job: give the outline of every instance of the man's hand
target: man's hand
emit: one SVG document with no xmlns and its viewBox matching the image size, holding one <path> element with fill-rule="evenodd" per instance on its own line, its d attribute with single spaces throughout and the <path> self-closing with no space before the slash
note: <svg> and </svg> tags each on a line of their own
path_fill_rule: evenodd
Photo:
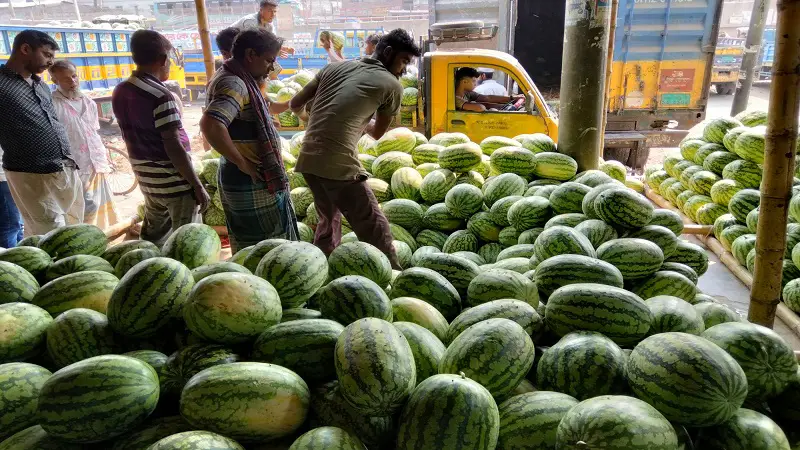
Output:
<svg viewBox="0 0 800 450">
<path fill-rule="evenodd" d="M 248 160 L 245 159 L 241 167 L 239 167 L 240 170 L 250 176 L 254 183 L 260 181 L 264 181 L 263 175 L 258 168 L 257 165 Z"/>
<path fill-rule="evenodd" d="M 279 55 L 279 57 L 284 58 L 288 57 L 290 55 L 294 55 L 295 51 L 296 50 L 292 47 L 288 46 L 284 46 L 283 48 L 282 46 Z"/>
<path fill-rule="evenodd" d="M 196 184 L 193 188 L 193 194 L 196 202 L 199 207 L 199 211 L 202 215 L 208 208 L 210 201 L 210 196 L 202 185 L 203 184 Z"/>
</svg>

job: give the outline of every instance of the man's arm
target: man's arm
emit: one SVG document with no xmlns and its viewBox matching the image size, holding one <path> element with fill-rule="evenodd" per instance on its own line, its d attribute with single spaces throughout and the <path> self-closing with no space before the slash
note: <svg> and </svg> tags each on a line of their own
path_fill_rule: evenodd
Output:
<svg viewBox="0 0 800 450">
<path fill-rule="evenodd" d="M 482 112 L 486 111 L 487 107 L 483 104 L 481 103 L 467 102 L 462 105 L 460 109 L 465 111 L 478 112 Z"/>
<path fill-rule="evenodd" d="M 286 102 L 273 102 L 269 104 L 269 109 L 271 113 L 274 113 L 279 114 L 288 110 L 289 110 L 289 103 L 288 101 Z"/>
<path fill-rule="evenodd" d="M 288 105 L 291 110 L 299 116 L 302 112 L 303 107 L 314 98 L 319 85 L 318 80 L 319 76 L 310 82 L 298 93 L 291 99 L 289 100 Z"/>
<path fill-rule="evenodd" d="M 394 118 L 392 115 L 376 114 L 374 119 L 370 121 L 366 128 L 365 132 L 376 140 L 380 139 L 388 130 Z"/>
<path fill-rule="evenodd" d="M 179 173 L 192 187 L 195 199 L 200 208 L 201 213 L 207 209 L 210 199 L 208 194 L 193 169 L 190 157 L 181 143 L 180 138 L 180 127 L 176 126 L 169 129 L 160 131 L 166 153 L 173 165 Z"/>
<path fill-rule="evenodd" d="M 229 161 L 233 163 L 243 172 L 249 175 L 254 181 L 263 180 L 263 176 L 259 172 L 257 167 L 241 155 L 241 154 L 236 148 L 230 136 L 227 126 L 216 118 L 210 115 L 206 111 L 201 118 L 199 125 L 202 132 L 209 144 Z"/>
</svg>

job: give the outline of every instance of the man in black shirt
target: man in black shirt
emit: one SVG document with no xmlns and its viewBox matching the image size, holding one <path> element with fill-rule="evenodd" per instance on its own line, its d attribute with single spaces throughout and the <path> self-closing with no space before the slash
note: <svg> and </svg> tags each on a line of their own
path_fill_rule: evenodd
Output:
<svg viewBox="0 0 800 450">
<path fill-rule="evenodd" d="M 12 196 L 23 218 L 26 236 L 44 234 L 63 225 L 82 223 L 84 218 L 84 204 L 83 191 L 76 164 L 72 158 L 65 128 L 58 120 L 53 106 L 50 89 L 38 75 L 51 66 L 59 46 L 48 34 L 37 30 L 24 30 L 15 37 L 11 54 L 6 64 L 0 66 L 0 120 L 3 124 L 3 129 L 0 133 L 0 145 L 4 150 L 2 163 Z"/>
</svg>

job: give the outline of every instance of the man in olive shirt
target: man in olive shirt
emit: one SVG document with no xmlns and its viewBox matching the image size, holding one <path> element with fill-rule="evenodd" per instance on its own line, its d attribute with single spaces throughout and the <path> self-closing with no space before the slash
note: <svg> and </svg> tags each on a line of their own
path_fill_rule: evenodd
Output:
<svg viewBox="0 0 800 450">
<path fill-rule="evenodd" d="M 366 181 L 368 176 L 358 160 L 357 142 L 365 132 L 377 140 L 387 131 L 401 104 L 402 88 L 399 79 L 412 59 L 422 54 L 412 38 L 405 30 L 397 29 L 383 37 L 377 46 L 374 57 L 329 64 L 319 72 L 316 78 L 290 101 L 291 109 L 298 114 L 309 101 L 313 101 L 313 107 L 295 171 L 303 174 L 314 196 L 319 221 L 313 242 L 327 254 L 339 245 L 341 237 L 341 216 L 344 215 L 360 240 L 374 245 L 388 256 L 394 268 L 400 268 L 392 243 L 393 239 L 388 223 Z"/>
</svg>

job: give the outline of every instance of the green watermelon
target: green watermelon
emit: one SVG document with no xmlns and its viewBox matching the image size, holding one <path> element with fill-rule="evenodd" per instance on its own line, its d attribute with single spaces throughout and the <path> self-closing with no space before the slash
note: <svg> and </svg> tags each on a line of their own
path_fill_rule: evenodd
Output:
<svg viewBox="0 0 800 450">
<path fill-rule="evenodd" d="M 480 210 L 483 206 L 483 193 L 479 188 L 469 184 L 461 184 L 454 187 L 447 192 L 444 202 L 450 213 L 454 216 L 465 220 Z"/>
<path fill-rule="evenodd" d="M 244 447 L 234 440 L 220 434 L 207 431 L 186 431 L 172 434 L 157 441 L 147 448 L 149 450 L 166 450 L 189 449 L 212 448 L 215 450 L 244 450 Z"/>
<path fill-rule="evenodd" d="M 747 256 L 750 251 L 755 248 L 756 240 L 756 234 L 743 234 L 735 239 L 731 244 L 731 252 L 735 258 L 741 265 L 745 265 Z"/>
<path fill-rule="evenodd" d="M 553 210 L 556 214 L 579 213 L 583 213 L 582 204 L 584 198 L 592 188 L 582 184 L 574 182 L 567 182 L 558 186 L 551 194 L 549 199 Z"/>
<path fill-rule="evenodd" d="M 739 322 L 740 320 L 738 314 L 727 306 L 714 302 L 704 302 L 694 304 L 693 306 L 703 319 L 706 330 L 721 323 L 734 322 Z"/>
<path fill-rule="evenodd" d="M 0 261 L 18 265 L 24 269 L 36 278 L 43 281 L 46 269 L 52 264 L 52 257 L 45 251 L 36 247 L 26 246 L 20 246 L 0 251 Z"/>
<path fill-rule="evenodd" d="M 470 283 L 479 273 L 478 265 L 473 262 L 459 256 L 443 253 L 434 253 L 436 254 L 424 255 L 418 259 L 416 266 L 433 270 L 445 277 L 459 292 L 465 293 Z"/>
<path fill-rule="evenodd" d="M 517 245 L 519 241 L 519 237 L 522 233 L 515 228 L 510 226 L 502 229 L 501 230 L 498 236 L 498 242 L 504 247 L 509 247 Z M 483 265 L 487 262 L 483 261 Z"/>
<path fill-rule="evenodd" d="M 745 110 L 736 115 L 734 118 L 742 123 L 746 127 L 753 127 L 761 125 L 766 125 L 767 121 L 768 115 L 766 111 L 756 110 Z"/>
<path fill-rule="evenodd" d="M 384 203 L 382 207 L 383 212 L 389 222 L 399 225 L 406 228 L 412 228 L 416 226 L 421 222 L 424 212 L 421 206 L 413 200 L 402 198 L 395 198 Z"/>
<path fill-rule="evenodd" d="M 0 363 L 23 361 L 36 356 L 45 348 L 46 338 L 46 330 L 54 319 L 43 309 L 33 304 L 18 302 L 0 304 L 0 321 L 3 325 L 3 332 L 0 336 Z"/>
<path fill-rule="evenodd" d="M 638 228 L 648 224 L 652 218 L 654 208 L 650 202 L 643 196 L 629 189 L 609 189 L 600 193 L 594 201 L 594 208 L 600 218 L 613 226 L 617 226 L 625 228 Z"/>
<path fill-rule="evenodd" d="M 188 380 L 202 370 L 217 365 L 232 363 L 239 360 L 239 356 L 231 350 L 218 344 L 193 344 L 184 347 L 169 356 L 161 370 L 159 375 L 162 394 L 179 394 Z"/>
<path fill-rule="evenodd" d="M 556 449 L 586 448 L 612 450 L 672 450 L 678 448 L 678 438 L 672 425 L 656 408 L 636 398 L 624 396 L 606 395 L 585 400 L 572 408 L 566 413 L 558 426 L 556 434 Z"/>
<path fill-rule="evenodd" d="M 703 166 L 705 162 L 705 160 L 710 154 L 721 151 L 726 151 L 725 147 L 717 143 L 707 143 L 702 146 L 697 150 L 693 159 L 693 162 L 698 165 Z"/>
<path fill-rule="evenodd" d="M 696 285 L 698 280 L 698 276 L 696 272 L 690 267 L 686 265 L 681 263 L 671 262 L 666 262 L 661 266 L 660 271 L 666 271 L 678 273 L 684 276 Z M 692 299 L 687 299 L 690 303 Z"/>
<path fill-rule="evenodd" d="M 541 262 L 536 268 L 535 277 L 536 285 L 541 295 L 548 297 L 557 289 L 566 285 L 580 283 L 594 283 L 623 288 L 623 277 L 619 270 L 611 264 L 591 257 L 580 255 L 564 255 L 553 256 Z"/>
<path fill-rule="evenodd" d="M 402 167 L 414 167 L 413 157 L 408 153 L 397 151 L 389 151 L 376 156 L 378 157 L 372 163 L 372 172 L 374 176 L 384 181 L 389 182 L 391 179 L 394 172 Z"/>
<path fill-rule="evenodd" d="M 668 295 L 659 295 L 648 299 L 644 302 L 651 311 L 652 317 L 650 332 L 651 335 L 660 333 L 673 332 L 682 332 L 696 335 L 700 335 L 705 329 L 703 320 L 699 313 L 694 309 L 690 303 L 680 298 Z"/>
<path fill-rule="evenodd" d="M 571 408 L 579 403 L 576 399 L 563 393 L 543 391 L 537 391 L 511 397 L 498 406 L 500 418 L 500 432 L 498 442 L 498 448 L 507 449 L 524 449 L 529 448 L 536 449 L 555 448 L 556 442 L 556 431 L 561 420 Z"/>
<path fill-rule="evenodd" d="M 725 206 L 728 206 L 732 197 L 738 192 L 745 188 L 735 180 L 724 179 L 716 182 L 710 189 L 710 196 L 715 203 Z"/>
<path fill-rule="evenodd" d="M 624 182 L 626 178 L 627 172 L 625 165 L 618 161 L 613 160 L 609 161 L 605 161 L 600 164 L 599 169 L 608 174 L 612 178 L 618 181 Z"/>
<path fill-rule="evenodd" d="M 476 252 L 478 249 L 478 237 L 469 230 L 458 230 L 449 235 L 442 249 L 443 252 L 448 253 L 453 253 L 459 251 L 469 251 Z M 499 235 L 499 230 L 497 230 L 497 231 Z"/>
<path fill-rule="evenodd" d="M 46 381 L 52 375 L 50 371 L 35 364 L 23 363 L 0 364 L 0 442 L 14 434 L 38 423 L 36 414 L 40 390 Z M 0 443 L 0 449 L 4 444 Z"/>
<path fill-rule="evenodd" d="M 645 300 L 662 295 L 668 295 L 683 299 L 687 301 L 693 299 L 696 293 L 696 288 L 693 282 L 685 276 L 679 273 L 670 271 L 657 271 L 640 282 L 631 287 L 631 290 Z"/>
<path fill-rule="evenodd" d="M 507 146 L 496 149 L 491 155 L 490 162 L 490 168 L 498 173 L 512 173 L 528 178 L 535 171 L 536 158 L 534 153 L 524 148 L 512 146 Z"/>
<path fill-rule="evenodd" d="M 340 323 L 324 319 L 307 319 L 283 323 L 267 328 L 258 338 L 253 345 L 252 358 L 257 361 L 272 363 L 288 368 L 310 382 L 327 381 L 335 377 L 334 356 L 334 350 L 337 338 L 345 328 Z"/>
<path fill-rule="evenodd" d="M 535 244 L 535 242 L 538 237 L 544 229 L 542 228 L 532 228 L 534 229 L 527 230 L 520 233 L 517 241 L 519 245 L 520 244 Z"/>
<path fill-rule="evenodd" d="M 15 302 L 23 302 L 27 303 L 31 302 L 39 288 L 39 284 L 32 274 L 16 264 L 4 261 L 0 261 L 0 304 L 5 304 Z"/>
<path fill-rule="evenodd" d="M 644 239 L 653 242 L 660 247 L 665 257 L 669 257 L 677 249 L 678 240 L 675 234 L 670 230 L 665 227 L 658 225 L 648 225 L 627 235 L 626 237 Z"/>
<path fill-rule="evenodd" d="M 715 236 L 719 239 L 722 232 L 726 229 L 738 224 L 737 220 L 730 214 L 725 214 L 727 215 L 720 216 L 715 222 L 713 226 L 713 232 Z"/>
<path fill-rule="evenodd" d="M 409 322 L 397 321 L 392 324 L 404 335 L 411 349 L 414 359 L 417 380 L 424 380 L 439 373 L 439 364 L 446 350 L 445 346 L 432 332 L 418 324 Z"/>
<path fill-rule="evenodd" d="M 328 265 L 324 254 L 317 246 L 304 242 L 291 242 L 277 246 L 267 253 L 258 265 L 254 273 L 267 281 L 276 289 L 284 308 L 297 307 L 306 302 L 326 281 L 328 274 Z"/>
<path fill-rule="evenodd" d="M 487 243 L 480 247 L 478 251 L 478 255 L 483 258 L 485 263 L 494 263 L 498 255 L 503 248 L 500 244 L 496 243 Z M 526 233 L 535 233 L 536 230 L 529 230 L 520 234 L 520 239 Z M 531 241 L 531 242 L 524 242 L 527 243 L 533 243 L 532 241 L 535 240 L 535 235 Z M 519 243 L 522 243 L 521 239 Z"/>
<path fill-rule="evenodd" d="M 380 286 L 384 287 L 388 285 L 391 277 L 391 266 L 387 256 L 375 247 L 367 243 L 361 242 L 344 243 L 334 249 L 328 259 L 329 276 L 333 279 L 348 275 L 361 275 L 375 282 Z"/>
<path fill-rule="evenodd" d="M 174 259 L 182 263 L 190 269 L 219 261 L 219 256 L 221 245 L 219 237 L 214 229 L 207 225 L 202 224 L 190 223 L 182 226 L 177 229 L 169 236 L 162 249 L 164 256 Z"/>
<path fill-rule="evenodd" d="M 546 349 L 537 363 L 536 380 L 538 389 L 555 391 L 567 394 L 579 400 L 610 394 L 625 393 L 627 386 L 625 371 L 626 357 L 621 348 L 606 336 L 595 332 L 580 331 L 567 334 L 554 345 Z"/>
<path fill-rule="evenodd" d="M 419 325 L 428 330 L 443 342 L 446 338 L 448 329 L 448 325 L 447 321 L 444 317 L 433 305 L 421 300 L 409 297 L 400 297 L 391 301 L 393 315 L 394 321 L 410 322 Z"/>
<path fill-rule="evenodd" d="M 50 435 L 69 442 L 89 443 L 106 440 L 133 430 L 155 409 L 159 396 L 158 376 L 153 368 L 145 362 L 130 357 L 114 355 L 105 355 L 86 359 L 68 366 L 58 371 L 43 384 L 39 397 L 38 413 L 40 426 Z M 72 405 L 65 412 L 64 405 Z"/>
<path fill-rule="evenodd" d="M 714 151 L 707 156 L 704 161 L 703 164 L 704 169 L 718 175 L 722 175 L 724 168 L 730 163 L 739 159 L 736 154 L 726 151 Z"/>
<path fill-rule="evenodd" d="M 521 381 L 531 368 L 534 358 L 534 345 L 528 333 L 516 322 L 503 318 L 490 318 L 470 326 L 453 339 L 442 357 L 439 369 L 439 373 L 462 373 L 480 383 L 496 398 L 503 397 Z M 513 354 L 513 358 L 506 357 L 507 354 Z M 500 360 L 505 364 L 499 365 Z"/>
<path fill-rule="evenodd" d="M 309 319 L 317 319 L 322 318 L 321 312 L 317 310 L 310 309 L 306 308 L 291 308 L 283 310 L 281 319 L 281 323 L 300 320 Z"/>
<path fill-rule="evenodd" d="M 535 307 L 539 305 L 539 297 L 534 283 L 520 273 L 500 268 L 482 271 L 471 281 L 467 291 L 467 305 L 474 307 L 494 300 L 507 299 L 521 300 Z"/>
<path fill-rule="evenodd" d="M 439 145 L 427 143 L 416 146 L 411 152 L 414 163 L 418 165 L 426 163 L 437 163 L 439 154 L 445 147 Z"/>
<path fill-rule="evenodd" d="M 790 443 L 780 426 L 767 416 L 761 413 L 745 408 L 740 408 L 731 419 L 719 425 L 702 429 L 698 442 L 703 448 L 714 449 L 739 450 L 761 449 L 780 450 L 790 450 Z"/>
<path fill-rule="evenodd" d="M 783 290 L 783 294 L 782 298 L 787 307 L 796 312 L 800 311 L 800 280 L 791 280 L 784 286 Z"/>
<path fill-rule="evenodd" d="M 482 162 L 481 154 L 482 155 L 481 147 L 477 144 L 469 142 L 467 143 L 459 144 L 448 146 L 439 152 L 438 163 L 443 169 L 447 169 L 457 173 L 466 172 Z"/>
<path fill-rule="evenodd" d="M 498 149 L 505 147 L 510 147 L 521 148 L 522 146 L 520 142 L 516 140 L 501 136 L 491 136 L 482 140 L 480 144 L 481 149 L 483 153 L 490 156 Z"/>
<path fill-rule="evenodd" d="M 393 194 L 390 185 L 385 181 L 381 179 L 375 178 L 368 178 L 366 181 L 367 186 L 369 187 L 373 194 L 379 202 L 387 201 L 392 198 Z M 422 185 L 420 188 L 422 194 Z"/>
<path fill-rule="evenodd" d="M 123 356 L 129 356 L 138 359 L 147 363 L 155 369 L 158 374 L 160 374 L 163 367 L 166 363 L 167 359 L 167 355 L 155 350 L 137 350 L 124 353 Z"/>
<path fill-rule="evenodd" d="M 55 316 L 73 308 L 87 308 L 105 314 L 107 310 L 107 305 L 112 294 L 119 282 L 118 278 L 109 273 L 101 271 L 86 271 L 66 275 L 50 282 L 41 287 L 30 302 L 48 311 L 51 315 Z"/>
<path fill-rule="evenodd" d="M 703 275 L 708 269 L 708 256 L 703 248 L 693 243 L 683 241 L 679 241 L 675 251 L 671 256 L 667 258 L 667 262 L 676 262 L 685 264 L 692 268 L 699 276 Z"/>
<path fill-rule="evenodd" d="M 463 221 L 460 219 L 452 215 L 447 207 L 444 203 L 436 203 L 438 204 L 431 205 L 425 212 L 423 216 L 422 225 L 426 228 L 442 232 L 451 232 L 463 228 Z"/>
<path fill-rule="evenodd" d="M 433 171 L 424 176 L 420 189 L 421 196 L 427 203 L 431 204 L 443 201 L 448 191 L 456 185 L 457 177 L 452 171 L 442 168 Z"/>
<path fill-rule="evenodd" d="M 712 172 L 707 170 L 702 170 L 693 174 L 689 181 L 689 186 L 691 189 L 699 194 L 705 195 L 709 195 L 711 188 L 716 182 L 720 180 L 719 176 Z"/>
<path fill-rule="evenodd" d="M 514 203 L 523 199 L 524 197 L 517 195 L 512 195 L 498 199 L 491 207 L 489 211 L 491 217 L 495 224 L 505 227 L 510 226 L 508 219 L 508 211 Z"/>
<path fill-rule="evenodd" d="M 664 262 L 663 250 L 657 245 L 649 240 L 633 238 L 623 238 L 608 241 L 597 248 L 597 258 L 611 264 L 620 270 L 624 279 L 629 280 L 646 278 L 656 272 Z"/>
<path fill-rule="evenodd" d="M 540 332 L 543 326 L 543 321 L 533 306 L 525 302 L 517 300 L 494 300 L 475 306 L 464 311 L 460 314 L 451 322 L 447 331 L 446 337 L 443 342 L 450 343 L 464 331 L 471 326 L 482 321 L 493 318 L 503 318 L 511 320 L 522 326 L 525 331 L 532 337 Z"/>
<path fill-rule="evenodd" d="M 356 435 L 371 448 L 388 448 L 393 445 L 396 433 L 393 417 L 389 416 L 367 416 L 353 408 L 342 396 L 338 381 L 333 381 L 316 387 L 312 393 L 311 413 L 309 422 L 311 427 L 328 426 L 334 426 L 348 431 Z"/>
<path fill-rule="evenodd" d="M 544 225 L 551 217 L 552 213 L 550 201 L 542 197 L 535 196 L 531 197 L 526 197 L 515 202 L 509 207 L 507 214 L 507 219 L 510 225 L 518 230 L 523 231 Z"/>
<path fill-rule="evenodd" d="M 77 224 L 75 225 L 69 225 L 57 228 L 44 235 L 38 245 L 39 248 L 45 251 L 56 260 L 70 256 L 81 254 L 100 256 L 106 249 L 108 242 L 104 232 L 99 228 L 93 225 L 87 224 Z"/>
<path fill-rule="evenodd" d="M 683 222 L 680 215 L 673 211 L 666 209 L 654 209 L 652 217 L 648 225 L 660 225 L 669 229 L 677 236 L 681 234 L 683 230 Z"/>
<path fill-rule="evenodd" d="M 766 129 L 757 128 L 745 131 L 739 135 L 734 144 L 733 151 L 742 158 L 753 163 L 760 164 L 764 164 L 764 153 L 766 141 Z"/>
<path fill-rule="evenodd" d="M 688 200 L 693 197 L 699 194 L 691 190 L 687 189 L 676 196 L 674 202 L 672 202 L 678 209 L 682 210 Z"/>
<path fill-rule="evenodd" d="M 568 155 L 552 152 L 545 151 L 536 154 L 534 158 L 534 166 L 533 175 L 539 178 L 544 178 L 565 181 L 571 179 L 576 175 L 578 166 L 576 161 Z"/>
<path fill-rule="evenodd" d="M 498 241 L 501 228 L 494 223 L 489 212 L 482 211 L 473 215 L 467 222 L 467 230 L 476 236 L 480 241 L 487 242 L 493 242 Z M 477 251 L 477 246 L 474 250 L 464 249 L 471 251 Z"/>
<path fill-rule="evenodd" d="M 513 139 L 521 144 L 525 148 L 535 153 L 548 152 L 556 152 L 556 145 L 553 139 L 545 133 L 535 133 L 533 134 L 522 134 L 515 137 Z"/>
<path fill-rule="evenodd" d="M 539 261 L 543 261 L 553 256 L 564 254 L 575 254 L 595 257 L 595 251 L 590 241 L 582 234 L 571 228 L 560 226 L 554 226 L 543 230 L 536 239 L 535 244 L 535 255 Z"/>
<path fill-rule="evenodd" d="M 58 315 L 48 327 L 46 336 L 48 355 L 58 369 L 88 358 L 117 352 L 119 344 L 109 325 L 108 318 L 103 314 L 86 308 L 75 308 Z"/>
<path fill-rule="evenodd" d="M 424 246 L 429 246 L 435 248 L 440 251 L 449 235 L 440 231 L 428 229 L 423 229 L 416 235 L 415 239 L 418 245 L 418 249 Z M 330 258 L 329 260 L 329 266 L 330 264 Z"/>
<path fill-rule="evenodd" d="M 399 127 L 388 131 L 379 139 L 375 143 L 374 150 L 378 156 L 391 151 L 409 153 L 416 145 L 416 137 L 412 131 L 406 128 Z M 412 88 L 415 91 L 403 91 L 402 105 L 412 105 L 416 104 L 416 89 Z M 413 99 L 414 103 L 408 103 L 412 101 Z"/>
<path fill-rule="evenodd" d="M 565 226 L 573 228 L 579 224 L 584 221 L 589 220 L 588 217 L 581 213 L 569 213 L 565 214 L 561 214 L 553 217 L 545 223 L 544 228 L 549 228 L 553 226 Z"/>
<path fill-rule="evenodd" d="M 485 179 L 483 175 L 475 170 L 473 170 L 460 174 L 457 178 L 457 185 L 462 184 L 469 184 L 479 188 L 483 188 L 482 187 L 485 182 Z"/>
<path fill-rule="evenodd" d="M 706 142 L 700 139 L 686 139 L 679 144 L 681 156 L 686 160 L 692 161 L 695 159 L 694 157 L 698 149 L 702 146 L 706 144 Z M 665 167 L 669 167 L 665 159 Z M 677 161 L 673 161 L 672 163 L 673 167 Z"/>
<path fill-rule="evenodd" d="M 365 448 L 363 443 L 354 435 L 340 428 L 332 427 L 321 427 L 310 430 L 299 437 L 291 444 L 291 450 L 319 450 L 323 449 L 350 450 L 362 450 Z M 416 89 L 412 88 L 407 89 Z"/>
<path fill-rule="evenodd" d="M 520 196 L 524 194 L 527 186 L 525 179 L 518 175 L 511 173 L 504 173 L 491 178 L 483 185 L 484 200 L 487 206 L 491 208 L 496 202 L 505 197 L 514 196 Z"/>
<path fill-rule="evenodd" d="M 87 447 L 80 444 L 68 443 L 53 436 L 44 431 L 41 426 L 35 425 L 22 430 L 0 442 L 0 450 L 82 450 Z"/>
<path fill-rule="evenodd" d="M 703 130 L 703 139 L 707 142 L 722 144 L 724 137 L 728 130 L 743 125 L 738 120 L 728 117 L 722 117 L 713 119 L 708 122 Z"/>
<path fill-rule="evenodd" d="M 145 260 L 161 256 L 161 251 L 149 249 L 147 247 L 142 249 L 136 249 L 128 252 L 121 256 L 115 268 L 114 274 L 119 278 L 123 277 L 126 274 L 136 265 Z"/>
<path fill-rule="evenodd" d="M 722 174 L 722 178 L 734 180 L 747 189 L 758 189 L 762 180 L 762 170 L 759 165 L 749 161 L 743 160 L 735 160 L 724 167 Z"/>
<path fill-rule="evenodd" d="M 197 267 L 191 271 L 194 281 L 197 282 L 211 275 L 222 273 L 231 273 L 252 274 L 249 270 L 242 265 L 228 261 L 223 261 Z"/>
<path fill-rule="evenodd" d="M 612 226 L 605 223 L 604 221 L 596 219 L 591 219 L 582 222 L 575 226 L 575 230 L 587 237 L 587 238 L 595 249 L 604 243 L 618 238 L 618 233 Z"/>
<path fill-rule="evenodd" d="M 342 324 L 346 325 L 364 317 L 377 317 L 388 321 L 392 321 L 392 307 L 389 299 L 380 286 L 365 277 L 356 275 L 351 275 L 335 279 L 330 282 L 319 290 L 316 299 L 323 317 L 334 320 Z"/>
<path fill-rule="evenodd" d="M 702 427 L 722 424 L 731 418 L 744 401 L 747 394 L 747 379 L 742 369 L 728 353 L 704 338 L 685 333 L 668 332 L 650 336 L 636 346 L 628 359 L 627 370 L 630 387 L 637 396 L 654 406 L 668 419 L 693 427 Z"/>
</svg>

